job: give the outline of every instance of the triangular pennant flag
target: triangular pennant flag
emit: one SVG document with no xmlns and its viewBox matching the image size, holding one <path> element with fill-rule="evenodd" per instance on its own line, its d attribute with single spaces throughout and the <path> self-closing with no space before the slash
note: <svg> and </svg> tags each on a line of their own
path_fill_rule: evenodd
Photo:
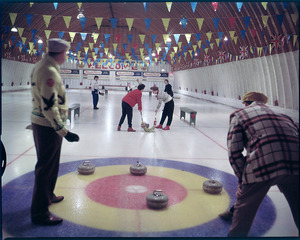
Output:
<svg viewBox="0 0 300 240">
<path fill-rule="evenodd" d="M 214 11 L 217 11 L 218 3 L 219 2 L 212 2 L 212 4 Z"/>
<path fill-rule="evenodd" d="M 212 32 L 207 32 L 209 33 L 206 33 L 208 40 L 209 42 L 212 36 Z"/>
<path fill-rule="evenodd" d="M 87 34 L 88 33 L 80 33 L 81 35 L 82 40 L 85 41 Z"/>
<path fill-rule="evenodd" d="M 87 55 L 88 51 L 88 47 L 84 47 L 85 52 Z"/>
<path fill-rule="evenodd" d="M 111 35 L 112 34 L 104 34 L 104 35 L 106 42 L 107 44 L 109 40 L 109 39 Z"/>
<path fill-rule="evenodd" d="M 115 51 L 116 51 L 118 43 L 117 45 L 117 43 L 113 43 L 113 47 Z"/>
<path fill-rule="evenodd" d="M 268 2 L 261 2 L 261 3 L 263 6 L 265 10 L 267 10 L 267 6 Z"/>
<path fill-rule="evenodd" d="M 281 27 L 283 20 L 283 15 L 277 15 L 277 19 L 279 23 L 280 27 Z"/>
<path fill-rule="evenodd" d="M 262 36 L 264 39 L 264 33 L 262 29 Z"/>
<path fill-rule="evenodd" d="M 18 31 L 19 35 L 21 38 L 24 30 L 24 28 L 20 28 L 19 26 Z"/>
<path fill-rule="evenodd" d="M 213 49 L 214 43 L 210 43 L 210 48 Z"/>
<path fill-rule="evenodd" d="M 84 29 L 87 18 L 88 17 L 82 17 L 80 18 L 79 19 L 79 20 L 83 29 Z"/>
<path fill-rule="evenodd" d="M 97 56 L 99 48 L 94 48 L 94 50 Z"/>
<path fill-rule="evenodd" d="M 178 42 L 179 51 L 181 48 L 182 42 Z"/>
<path fill-rule="evenodd" d="M 197 45 L 193 45 L 193 49 L 195 53 L 196 51 Z"/>
<path fill-rule="evenodd" d="M 90 50 L 92 51 L 93 50 L 93 46 L 94 44 L 93 43 L 89 43 Z"/>
<path fill-rule="evenodd" d="M 229 20 L 231 29 L 234 28 L 235 20 L 236 22 L 236 17 L 229 17 L 228 20 Z"/>
<path fill-rule="evenodd" d="M 25 14 L 25 15 L 27 22 L 29 28 L 30 26 L 32 21 L 33 15 L 34 14 Z"/>
<path fill-rule="evenodd" d="M 60 40 L 61 39 L 62 39 L 64 35 L 64 32 L 62 31 L 60 32 L 58 32 Z"/>
<path fill-rule="evenodd" d="M 99 36 L 99 33 L 93 33 L 92 36 L 94 40 L 95 45 Z"/>
<path fill-rule="evenodd" d="M 204 20 L 204 18 L 198 18 L 196 19 L 198 24 L 199 30 L 201 30 Z"/>
<path fill-rule="evenodd" d="M 223 32 L 218 32 L 218 36 L 220 41 L 221 41 L 223 36 Z"/>
<path fill-rule="evenodd" d="M 215 39 L 215 40 L 217 44 L 218 46 L 220 42 L 220 39 Z"/>
<path fill-rule="evenodd" d="M 54 5 L 55 10 L 57 10 L 58 3 L 56 2 L 53 3 Z"/>
<path fill-rule="evenodd" d="M 242 37 L 242 39 L 244 39 L 246 31 L 245 30 L 241 30 L 240 32 Z"/>
<path fill-rule="evenodd" d="M 263 16 L 262 15 L 262 19 L 264 27 L 268 26 L 267 25 L 267 22 L 269 18 L 269 16 L 267 15 Z"/>
<path fill-rule="evenodd" d="M 95 17 L 95 19 L 97 26 L 98 30 L 99 30 L 102 23 L 103 17 Z"/>
<path fill-rule="evenodd" d="M 118 19 L 116 18 L 112 18 L 110 19 L 113 29 L 115 29 Z"/>
<path fill-rule="evenodd" d="M 233 39 L 235 43 L 236 45 L 237 43 L 237 41 L 238 37 L 236 35 Z"/>
<path fill-rule="evenodd" d="M 131 43 L 133 36 L 132 34 L 127 34 L 127 37 L 130 44 L 131 44 Z"/>
<path fill-rule="evenodd" d="M 250 20 L 250 16 L 246 17 L 243 17 L 244 22 L 246 27 L 247 30 L 249 25 Z"/>
<path fill-rule="evenodd" d="M 149 19 L 144 19 L 144 21 L 147 31 L 149 30 L 150 24 L 152 19 L 148 18 Z"/>
<path fill-rule="evenodd" d="M 76 32 L 69 32 L 70 37 L 71 41 L 72 42 L 73 42 Z"/>
<path fill-rule="evenodd" d="M 178 47 L 173 47 L 175 53 L 177 53 Z"/>
<path fill-rule="evenodd" d="M 178 44 L 178 39 L 179 41 L 180 34 L 175 34 L 173 35 L 175 40 L 176 44 Z"/>
<path fill-rule="evenodd" d="M 67 28 L 69 28 L 69 25 L 71 20 L 71 16 L 63 16 L 63 18 Z"/>
<path fill-rule="evenodd" d="M 32 50 L 33 50 L 34 46 L 34 43 L 33 42 L 29 42 L 29 49 Z"/>
<path fill-rule="evenodd" d="M 181 20 L 180 18 L 180 24 L 183 26 L 184 30 L 187 24 L 188 19 L 184 18 L 182 18 Z"/>
<path fill-rule="evenodd" d="M 155 44 L 157 52 L 161 51 L 160 50 L 160 43 L 157 43 Z"/>
<path fill-rule="evenodd" d="M 219 25 L 220 18 L 213 18 L 213 20 L 216 30 L 218 29 L 218 25 Z"/>
<path fill-rule="evenodd" d="M 298 18 L 298 14 L 290 14 L 291 17 L 294 23 L 295 26 L 297 23 Z"/>
<path fill-rule="evenodd" d="M 156 40 L 157 35 L 151 35 L 153 43 L 155 43 L 155 38 Z"/>
<path fill-rule="evenodd" d="M 185 34 L 185 36 L 188 44 L 189 42 L 190 44 L 191 35 L 192 34 Z"/>
<path fill-rule="evenodd" d="M 43 15 L 44 23 L 45 21 L 46 28 L 48 28 L 50 21 L 52 17 L 52 15 Z"/>
<path fill-rule="evenodd" d="M 104 48 L 104 51 L 107 56 L 108 54 L 109 48 Z"/>
<path fill-rule="evenodd" d="M 145 13 L 147 11 L 148 3 L 149 2 L 143 2 L 143 7 L 144 5 Z"/>
<path fill-rule="evenodd" d="M 209 48 L 210 45 L 210 41 L 208 40 L 206 40 L 206 43 Z"/>
<path fill-rule="evenodd" d="M 201 35 L 201 33 L 195 33 L 196 38 L 197 42 L 199 42 Z"/>
<path fill-rule="evenodd" d="M 140 34 L 139 36 L 142 44 L 144 44 L 145 36 L 144 34 Z"/>
<path fill-rule="evenodd" d="M 121 34 L 116 34 L 116 39 L 118 44 L 119 43 L 122 36 Z"/>
<path fill-rule="evenodd" d="M 229 31 L 230 37 L 232 40 L 234 38 L 235 32 L 236 31 Z"/>
<path fill-rule="evenodd" d="M 12 25 L 14 25 L 17 15 L 17 13 L 9 13 L 9 14 L 11 21 Z"/>
<path fill-rule="evenodd" d="M 256 29 L 252 29 L 249 31 L 251 31 L 253 38 L 255 38 L 257 30 Z"/>
<path fill-rule="evenodd" d="M 166 45 L 167 42 L 168 37 L 169 39 L 169 34 L 163 34 L 163 38 Z"/>
<path fill-rule="evenodd" d="M 22 37 L 22 42 L 24 46 L 27 38 L 26 37 Z"/>
<path fill-rule="evenodd" d="M 32 2 L 30 2 L 30 7 L 32 7 L 34 3 Z"/>
<path fill-rule="evenodd" d="M 191 2 L 191 6 L 194 14 L 197 4 L 197 2 Z"/>
<path fill-rule="evenodd" d="M 298 35 L 297 37 L 297 35 L 293 35 L 293 45 L 294 47 L 297 40 Z"/>
<path fill-rule="evenodd" d="M 44 30 L 45 34 L 47 39 L 49 39 L 49 38 L 51 31 L 52 30 Z"/>
<path fill-rule="evenodd" d="M 164 24 L 165 31 L 167 31 L 169 24 L 170 18 L 162 18 L 163 26 Z"/>
<path fill-rule="evenodd" d="M 123 44 L 124 51 L 126 51 L 127 45 L 128 44 Z"/>
<path fill-rule="evenodd" d="M 130 32 L 133 24 L 134 18 L 126 18 L 127 25 L 128 25 L 129 30 Z"/>
<path fill-rule="evenodd" d="M 166 5 L 169 12 L 171 11 L 172 2 L 166 2 Z"/>
<path fill-rule="evenodd" d="M 201 47 L 201 41 L 202 43 L 201 39 L 198 43 L 199 50 Z"/>
<path fill-rule="evenodd" d="M 244 2 L 237 2 L 236 5 L 237 3 L 237 7 L 240 13 L 243 3 Z"/>
</svg>

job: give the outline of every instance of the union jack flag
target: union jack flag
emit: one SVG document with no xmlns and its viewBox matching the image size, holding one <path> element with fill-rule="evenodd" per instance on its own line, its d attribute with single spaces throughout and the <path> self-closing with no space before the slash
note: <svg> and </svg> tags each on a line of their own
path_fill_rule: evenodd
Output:
<svg viewBox="0 0 300 240">
<path fill-rule="evenodd" d="M 243 46 L 240 46 L 240 58 L 243 59 L 247 58 L 248 56 L 248 45 L 247 47 Z"/>
<path fill-rule="evenodd" d="M 10 59 L 11 57 L 11 52 L 6 52 L 5 54 L 6 58 Z"/>
<path fill-rule="evenodd" d="M 210 61 L 210 56 L 209 55 L 205 55 L 204 58 L 204 63 L 208 64 Z"/>
<path fill-rule="evenodd" d="M 282 37 L 281 39 L 281 34 L 273 34 L 275 35 L 271 35 L 272 41 L 271 39 L 272 49 L 275 48 L 277 50 L 278 48 L 282 48 L 284 45 L 284 38 L 286 37 Z"/>
<path fill-rule="evenodd" d="M 219 56 L 218 59 L 221 60 L 225 60 L 226 55 L 225 57 L 225 51 L 217 51 L 219 52 Z"/>
</svg>

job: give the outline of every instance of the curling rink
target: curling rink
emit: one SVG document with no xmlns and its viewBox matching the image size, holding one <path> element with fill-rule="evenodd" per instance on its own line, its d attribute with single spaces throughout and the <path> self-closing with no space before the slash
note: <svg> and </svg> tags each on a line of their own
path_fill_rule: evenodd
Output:
<svg viewBox="0 0 300 240">
<path fill-rule="evenodd" d="M 170 132 L 158 129 L 150 133 L 144 131 L 141 127 L 141 119 L 136 105 L 133 112 L 133 127 L 137 132 L 127 132 L 127 118 L 122 126 L 121 131 L 116 131 L 121 114 L 121 101 L 127 91 L 109 91 L 103 96 L 99 96 L 98 110 L 93 109 L 91 92 L 87 89 L 67 89 L 68 104 L 80 103 L 80 116 L 76 116 L 67 127 L 80 136 L 79 143 L 71 143 L 63 140 L 60 169 L 55 191 L 55 195 L 62 195 L 66 198 L 61 202 L 50 206 L 50 211 L 56 216 L 63 218 L 63 223 L 55 226 L 38 226 L 31 223 L 30 216 L 30 209 L 34 178 L 34 169 L 36 161 L 36 155 L 32 132 L 29 128 L 31 108 L 31 94 L 29 90 L 2 93 L 2 134 L 1 138 L 7 152 L 7 166 L 2 178 L 2 238 L 10 237 L 23 238 L 66 237 L 226 237 L 230 224 L 220 219 L 218 215 L 226 210 L 234 203 L 237 180 L 228 161 L 226 141 L 230 113 L 236 110 L 232 107 L 190 97 L 175 93 L 175 109 Z M 298 231 L 294 223 L 286 200 L 276 187 L 272 187 L 259 209 L 250 233 L 248 237 L 298 237 Z M 146 195 L 160 188 L 169 198 L 168 207 L 158 210 L 147 208 Z M 148 92 L 143 92 L 143 119 L 153 127 L 157 101 L 154 95 L 150 96 Z M 203 191 L 202 184 L 210 178 L 219 181 L 224 185 L 221 194 L 212 195 Z M 180 107 L 188 107 L 197 111 L 195 126 L 189 124 L 189 114 L 185 120 L 180 119 Z M 88 159 L 95 167 L 95 172 L 91 175 L 80 175 L 77 171 L 78 166 Z M 129 168 L 138 161 L 147 167 L 147 173 L 142 176 L 131 175 Z M 157 120 L 159 122 L 163 105 L 158 113 Z"/>
</svg>

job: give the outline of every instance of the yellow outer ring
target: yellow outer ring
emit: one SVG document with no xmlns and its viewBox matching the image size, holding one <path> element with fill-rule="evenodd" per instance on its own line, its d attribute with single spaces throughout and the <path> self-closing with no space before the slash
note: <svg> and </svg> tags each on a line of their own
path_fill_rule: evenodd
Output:
<svg viewBox="0 0 300 240">
<path fill-rule="evenodd" d="M 137 232 L 154 232 L 178 230 L 197 226 L 205 223 L 217 218 L 219 214 L 225 211 L 228 207 L 230 202 L 230 198 L 228 194 L 224 189 L 220 194 L 214 195 L 205 193 L 202 189 L 202 183 L 208 179 L 196 174 L 175 169 L 163 167 L 147 166 L 147 175 L 161 177 L 170 179 L 179 183 L 187 189 L 187 197 L 181 202 L 158 211 L 152 210 L 139 210 L 123 209 L 111 207 L 94 202 L 87 197 L 84 190 L 89 183 L 98 179 L 110 176 L 124 174 L 130 174 L 130 165 L 116 165 L 112 166 L 106 166 L 96 167 L 94 175 L 80 175 L 76 172 L 72 172 L 59 177 L 56 185 L 55 194 L 64 196 L 65 200 L 58 204 L 52 204 L 49 209 L 53 214 L 71 222 L 85 226 L 105 230 L 114 231 Z M 149 189 L 149 193 L 153 191 L 153 189 Z"/>
</svg>

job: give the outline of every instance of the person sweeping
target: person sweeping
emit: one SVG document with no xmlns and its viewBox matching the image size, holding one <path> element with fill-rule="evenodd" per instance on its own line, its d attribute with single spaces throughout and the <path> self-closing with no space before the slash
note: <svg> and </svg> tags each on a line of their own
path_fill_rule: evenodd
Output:
<svg viewBox="0 0 300 240">
<path fill-rule="evenodd" d="M 162 129 L 165 130 L 170 130 L 170 126 L 172 122 L 174 109 L 174 103 L 173 99 L 168 93 L 164 92 L 159 92 L 159 88 L 156 86 L 154 86 L 150 88 L 152 90 L 153 94 L 156 94 L 156 97 L 158 101 L 157 109 L 155 110 L 156 114 L 163 101 L 165 103 L 162 116 L 160 122 L 160 123 L 156 128 Z M 168 117 L 167 123 L 166 127 L 163 128 L 164 120 Z"/>
<path fill-rule="evenodd" d="M 138 87 L 138 89 L 136 89 L 128 93 L 122 100 L 122 115 L 119 122 L 117 129 L 119 132 L 121 129 L 121 125 L 122 125 L 124 121 L 126 116 L 127 116 L 128 122 L 128 127 L 127 131 L 129 132 L 133 132 L 137 131 L 132 128 L 133 106 L 134 107 L 137 103 L 138 105 L 138 109 L 141 113 L 142 109 L 142 104 L 141 100 L 143 89 L 144 91 L 145 86 L 144 84 L 140 84 Z"/>
</svg>

